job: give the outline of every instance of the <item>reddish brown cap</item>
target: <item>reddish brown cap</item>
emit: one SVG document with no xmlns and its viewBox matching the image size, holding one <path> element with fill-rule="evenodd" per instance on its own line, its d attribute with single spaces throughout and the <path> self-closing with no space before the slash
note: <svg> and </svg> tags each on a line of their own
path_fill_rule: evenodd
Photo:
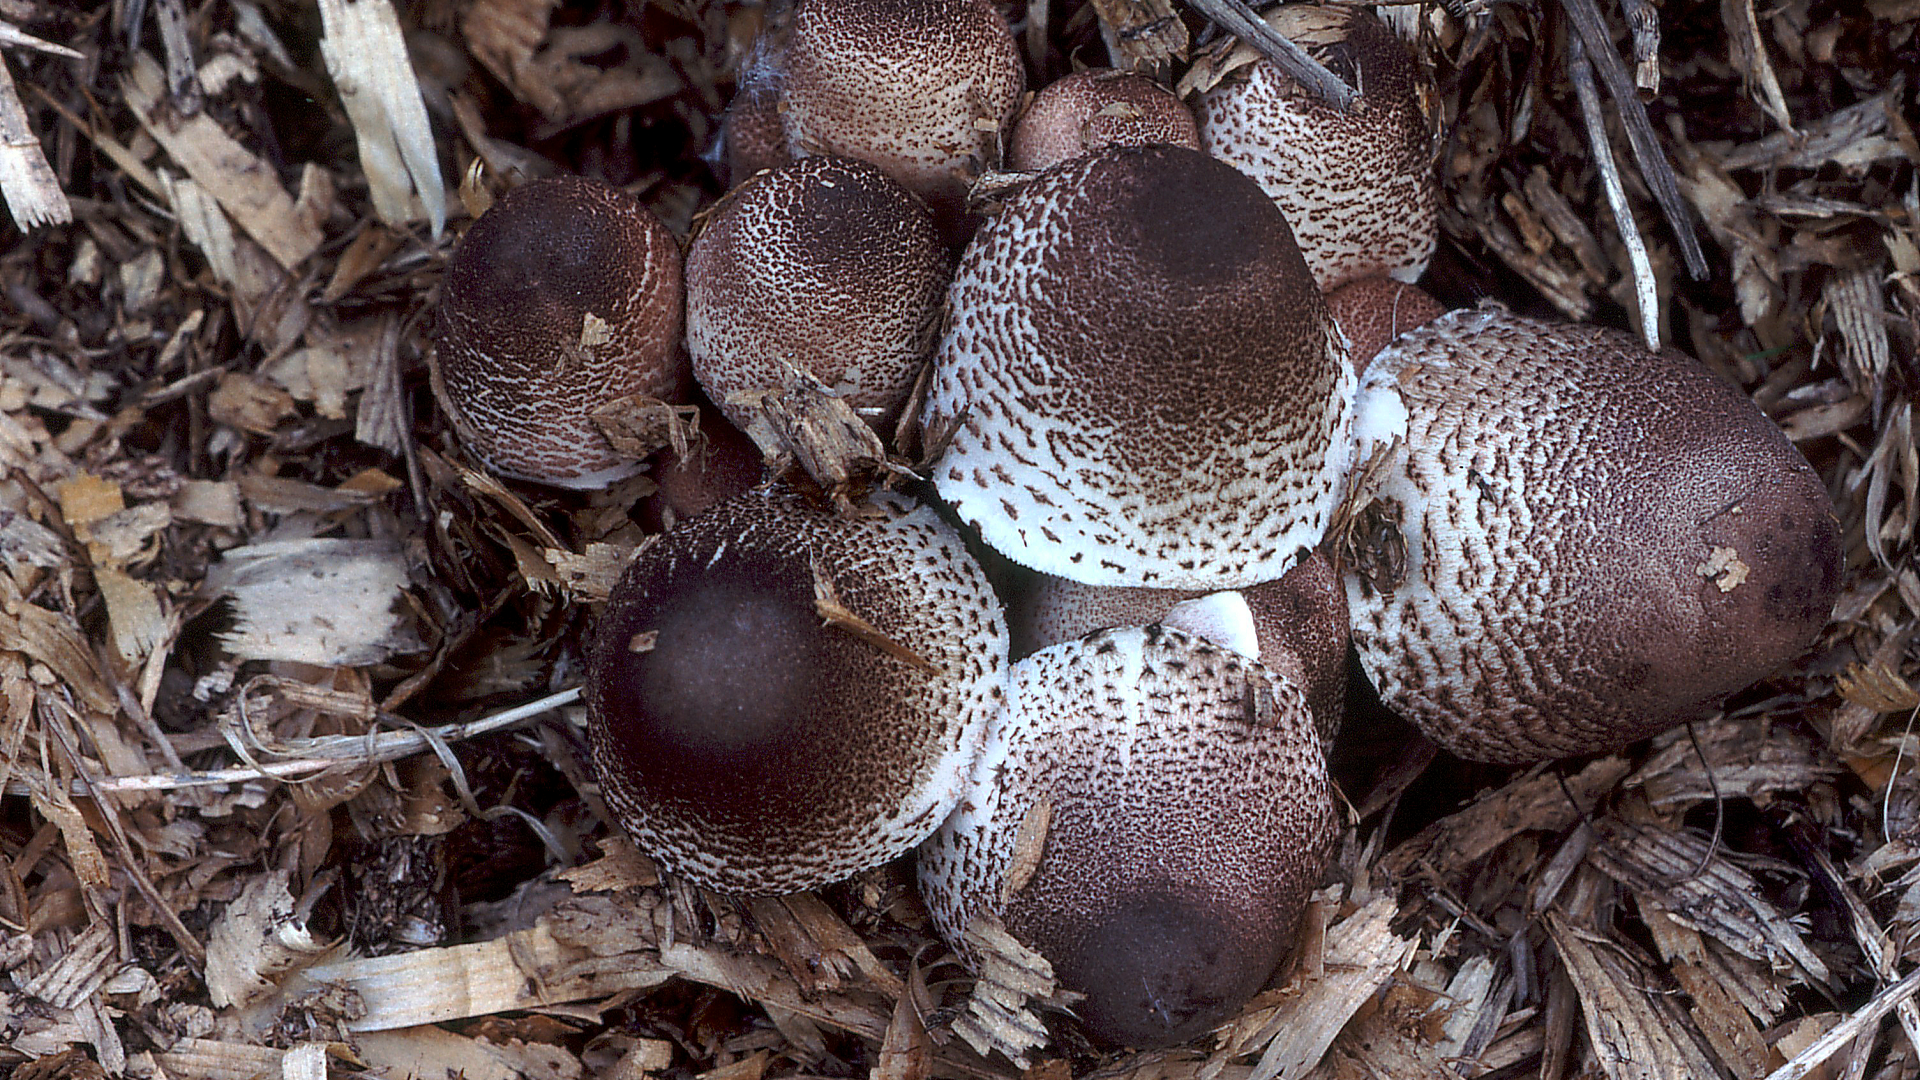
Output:
<svg viewBox="0 0 1920 1080">
<path fill-rule="evenodd" d="M 923 203 L 874 165 L 842 157 L 812 157 L 791 162 L 748 179 L 715 208 L 687 255 L 687 341 L 695 378 L 734 423 L 746 426 L 746 408 L 728 401 L 732 394 L 785 387 L 795 366 L 807 372 L 838 394 L 869 422 L 885 430 L 895 420 L 931 350 L 948 279 L 948 258 Z"/>
<path fill-rule="evenodd" d="M 1444 313 L 1446 309 L 1420 288 L 1382 275 L 1372 275 L 1350 281 L 1326 295 L 1326 303 L 1348 338 L 1350 354 L 1357 372 L 1363 373 L 1373 357 L 1399 334 L 1426 324 Z"/>
<path fill-rule="evenodd" d="M 688 388 L 687 365 L 679 350 L 682 293 L 680 253 L 675 239 L 643 204 L 622 191 L 578 177 L 537 180 L 507 194 L 472 225 L 452 255 L 443 281 L 431 371 L 434 393 L 469 451 L 487 468 L 506 475 L 567 487 L 597 487 L 638 470 L 640 463 L 619 455 L 589 418 L 599 406 L 632 394 L 678 401 Z"/>
<path fill-rule="evenodd" d="M 813 509 L 787 493 L 750 493 L 720 504 L 639 551 L 613 591 L 596 632 L 585 690 L 594 758 L 609 807 L 642 852 L 700 885 L 732 892 L 789 892 L 825 885 L 902 854 L 931 833 L 959 799 L 988 719 L 1002 702 L 1007 638 L 998 602 L 956 533 L 929 509 L 882 494 L 867 515 L 851 518 Z"/>
<path fill-rule="evenodd" d="M 1239 587 L 1278 577 L 1321 539 L 1347 466 L 1352 374 L 1342 342 L 1279 211 L 1249 179 L 1224 164 L 1182 147 L 1107 148 L 1048 170 L 1014 194 L 969 245 L 949 294 L 948 323 L 922 419 L 925 445 L 946 448 L 931 470 L 941 495 L 1001 554 L 1032 568 L 1089 583 L 1211 589 Z"/>
<path fill-rule="evenodd" d="M 1203 149 L 1252 176 L 1285 212 L 1322 290 L 1366 274 L 1388 274 L 1403 281 L 1417 280 L 1433 254 L 1438 237 L 1433 166 L 1436 142 L 1431 81 L 1407 48 L 1372 12 L 1360 7 L 1287 4 L 1268 12 L 1267 21 L 1361 91 L 1349 112 L 1333 109 L 1244 45 L 1229 65 L 1241 64 L 1195 103 Z"/>
<path fill-rule="evenodd" d="M 1300 913 L 1324 871 L 1334 839 L 1333 801 L 1323 758 L 1302 692 L 1288 681 L 1233 651 L 1177 630 L 1151 627 L 1105 631 L 1042 650 L 1011 668 L 1007 705 L 990 725 L 971 794 L 919 853 L 920 887 L 939 930 L 970 963 L 980 962 L 963 931 L 981 917 L 992 918 L 1050 962 L 1063 987 L 1087 995 L 1074 1010 L 1096 1037 L 1113 1045 L 1160 1046 L 1184 1042 L 1227 1019 L 1264 985 L 1293 944 Z"/>
<path fill-rule="evenodd" d="M 1201 150 L 1193 114 L 1171 91 L 1143 75 L 1098 68 L 1068 75 L 1039 90 L 1015 123 L 1007 163 L 1014 170 L 1037 171 L 1106 146 L 1175 145 Z"/>
<path fill-rule="evenodd" d="M 1611 749 L 1681 723 L 1787 663 L 1807 647 L 1827 619 L 1841 580 L 1840 532 L 1823 482 L 1778 428 L 1738 389 L 1676 351 L 1650 352 L 1628 335 L 1594 327 L 1546 323 L 1486 308 L 1450 313 L 1397 339 L 1370 366 L 1359 399 L 1362 459 L 1397 435 L 1405 448 L 1386 470 L 1377 505 L 1405 553 L 1401 575 L 1348 572 L 1354 643 L 1383 700 L 1450 752 L 1479 761 L 1521 762 Z"/>
</svg>

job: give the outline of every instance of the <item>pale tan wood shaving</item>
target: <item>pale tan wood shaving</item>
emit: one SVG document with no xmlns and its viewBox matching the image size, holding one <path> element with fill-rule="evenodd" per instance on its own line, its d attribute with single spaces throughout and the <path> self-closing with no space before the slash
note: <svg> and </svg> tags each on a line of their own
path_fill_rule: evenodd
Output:
<svg viewBox="0 0 1920 1080">
<path fill-rule="evenodd" d="M 317 249 L 323 237 L 318 228 L 295 208 L 294 201 L 277 181 L 273 170 L 206 115 L 183 116 L 163 107 L 163 77 L 158 64 L 146 53 L 137 54 L 121 83 L 128 102 L 144 128 L 199 186 L 203 188 L 286 270 L 293 270 Z"/>
<path fill-rule="evenodd" d="M 1586 48 L 1580 35 L 1569 37 L 1568 70 L 1577 95 L 1590 150 L 1615 227 L 1627 253 L 1630 275 L 1634 285 L 1634 311 L 1647 349 L 1658 352 L 1662 344 L 1661 329 L 1662 322 L 1657 284 L 1645 242 L 1642 238 L 1608 139 L 1606 120 Z"/>
<path fill-rule="evenodd" d="M 14 221 L 23 232 L 45 225 L 63 224 L 72 220 L 72 208 L 37 138 L 32 131 L 4 54 L 0 54 L 0 195 L 4 197 Z"/>
<path fill-rule="evenodd" d="M 1067 1007 L 1077 996 L 1061 989 L 1046 958 L 1023 945 L 990 915 L 981 914 L 965 931 L 968 943 L 981 958 L 974 987 L 968 999 L 966 1011 L 951 1022 L 952 1030 L 983 1056 L 996 1052 L 1025 1069 L 1031 1062 L 1031 1052 L 1046 1044 L 1051 1037 L 1031 1007 L 1034 1002 L 1049 1002 L 1058 1007 Z"/>
<path fill-rule="evenodd" d="M 205 979 L 210 1000 L 218 1008 L 247 1005 L 271 995 L 284 973 L 315 961 L 330 948 L 313 937 L 304 924 L 294 918 L 294 898 L 288 888 L 290 875 L 283 869 L 250 880 L 233 902 L 225 906 L 208 932 Z"/>
<path fill-rule="evenodd" d="M 257 546 L 229 551 L 217 573 L 210 575 L 209 585 L 233 601 L 234 627 L 220 636 L 225 647 L 235 655 L 251 659 L 274 659 L 333 666 L 365 665 L 425 648 L 403 594 L 409 582 L 409 558 L 397 542 L 316 539 L 274 549 Z"/>
<path fill-rule="evenodd" d="M 1686 926 L 1655 905 L 1642 904 L 1640 914 L 1658 950 L 1678 984 L 1690 997 L 1689 1013 L 1711 1048 L 1738 1076 L 1759 1075 L 1768 1061 L 1768 1047 L 1750 1012 L 1741 1006 L 1707 964 L 1707 944 L 1698 932 Z"/>
<path fill-rule="evenodd" d="M 1319 972 L 1296 972 L 1282 989 L 1270 1019 L 1243 1044 L 1233 1047 L 1236 1055 L 1260 1051 L 1249 1080 L 1297 1080 L 1308 1075 L 1353 1016 L 1411 959 L 1419 940 L 1393 934 L 1390 924 L 1396 909 L 1390 895 L 1374 895 L 1351 914 L 1326 928 Z"/>
<path fill-rule="evenodd" d="M 339 91 L 357 138 L 360 160 L 376 213 L 389 226 L 402 227 L 425 213 L 433 237 L 438 238 L 446 222 L 445 187 L 421 92 L 397 17 L 389 0 L 318 0 L 324 30 L 320 45 L 328 73 Z"/>
</svg>

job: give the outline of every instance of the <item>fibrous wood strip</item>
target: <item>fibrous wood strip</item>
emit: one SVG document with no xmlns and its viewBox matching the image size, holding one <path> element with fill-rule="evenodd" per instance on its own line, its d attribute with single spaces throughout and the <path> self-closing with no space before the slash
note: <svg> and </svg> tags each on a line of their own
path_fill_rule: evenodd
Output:
<svg viewBox="0 0 1920 1080">
<path fill-rule="evenodd" d="M 1724 716 L 1692 725 L 1692 737 L 1684 727 L 1655 739 L 1656 750 L 1624 784 L 1628 787 L 1640 787 L 1655 808 L 1684 807 L 1713 799 L 1745 797 L 1762 803 L 1774 793 L 1803 792 L 1817 782 L 1837 775 L 1843 770 L 1832 758 L 1820 753 L 1801 727 L 1756 719 Z"/>
<path fill-rule="evenodd" d="M 1271 1018 L 1235 1053 L 1249 1053 L 1264 1046 L 1251 1080 L 1293 1080 L 1304 1076 L 1318 1063 L 1341 1030 L 1396 972 L 1403 969 L 1417 946 L 1418 940 L 1395 935 L 1389 926 L 1396 909 L 1390 897 L 1380 895 L 1326 930 L 1322 961 L 1317 972 L 1299 972 L 1287 984 Z"/>
<path fill-rule="evenodd" d="M 1518 835 L 1529 830 L 1558 831 L 1571 826 L 1605 793 L 1627 776 L 1630 766 L 1623 757 L 1609 756 L 1591 762 L 1579 772 L 1563 779 L 1550 772 L 1534 772 L 1521 776 L 1500 789 L 1482 797 L 1469 806 L 1429 826 L 1394 849 L 1381 861 L 1380 870 L 1394 879 L 1421 869 L 1447 878 L 1457 874 Z"/>
<path fill-rule="evenodd" d="M 1642 898 L 1673 915 L 1681 923 L 1713 937 L 1740 954 L 1771 963 L 1777 971 L 1799 970 L 1816 982 L 1826 983 L 1830 973 L 1786 916 L 1765 900 L 1756 881 L 1725 858 L 1709 858 L 1709 842 L 1695 835 L 1608 817 L 1597 822 L 1599 840 L 1589 858 L 1594 866 Z"/>
<path fill-rule="evenodd" d="M 1717 1075 L 1711 1059 L 1679 1018 L 1669 997 L 1657 992 L 1659 981 L 1656 972 L 1626 945 L 1577 926 L 1557 912 L 1547 913 L 1547 929 L 1578 997 L 1592 1050 L 1610 1080 L 1690 1080 Z"/>
<path fill-rule="evenodd" d="M 142 125 L 199 186 L 213 195 L 223 209 L 286 270 L 294 269 L 318 248 L 324 236 L 316 223 L 300 212 L 267 163 L 231 137 L 208 115 L 183 116 L 164 106 L 162 71 L 149 54 L 138 54 L 122 82 L 127 101 Z"/>
</svg>

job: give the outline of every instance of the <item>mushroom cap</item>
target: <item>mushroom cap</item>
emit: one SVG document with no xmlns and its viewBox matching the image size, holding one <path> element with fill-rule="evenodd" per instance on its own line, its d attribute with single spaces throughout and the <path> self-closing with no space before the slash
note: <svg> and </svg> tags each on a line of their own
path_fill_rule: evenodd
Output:
<svg viewBox="0 0 1920 1080">
<path fill-rule="evenodd" d="M 579 177 L 558 177 L 530 182 L 503 197 L 471 226 L 449 259 L 437 315 L 437 346 L 430 361 L 433 391 L 469 451 L 492 472 L 564 487 L 595 488 L 639 470 L 639 463 L 619 454 L 590 419 L 597 407 L 633 394 L 677 401 L 687 392 L 688 367 L 678 348 L 682 297 L 681 262 L 677 241 L 644 205 L 623 191 Z"/>
<path fill-rule="evenodd" d="M 971 964 L 981 962 L 962 932 L 979 918 L 998 919 L 1013 936 L 1048 959 L 1063 986 L 1087 995 L 1075 1011 L 1097 1039 L 1116 1044 L 1157 1047 L 1187 1041 L 1230 1016 L 1267 981 L 1292 946 L 1300 915 L 1329 858 L 1336 824 L 1324 760 L 1300 689 L 1233 651 L 1176 630 L 1153 626 L 1105 631 L 1043 650 L 1012 666 L 1006 708 L 995 717 L 974 773 L 976 788 L 920 852 L 920 885 L 937 928 Z"/>
<path fill-rule="evenodd" d="M 716 207 L 686 254 L 686 336 L 695 378 L 732 422 L 745 427 L 748 411 L 728 400 L 735 393 L 786 386 L 791 365 L 807 370 L 883 431 L 896 418 L 932 348 L 948 276 L 948 257 L 922 202 L 875 166 L 846 157 L 811 157 L 787 163 L 746 180 Z"/>
<path fill-rule="evenodd" d="M 1397 339 L 1369 367 L 1360 396 L 1361 426 L 1379 443 L 1401 434 L 1406 452 L 1386 472 L 1377 500 L 1405 552 L 1402 581 L 1350 567 L 1346 582 L 1358 655 L 1385 702 L 1450 752 L 1478 761 L 1521 762 L 1611 749 L 1681 723 L 1793 659 L 1823 627 L 1840 584 L 1842 558 L 1838 525 L 1822 481 L 1777 427 L 1739 390 L 1676 351 L 1649 352 L 1626 334 L 1594 327 L 1550 324 L 1486 308 L 1452 312 Z"/>
<path fill-rule="evenodd" d="M 702 407 L 698 422 L 699 439 L 692 440 L 684 459 L 670 448 L 661 450 L 654 459 L 649 473 L 657 488 L 634 519 L 649 533 L 665 532 L 723 501 L 743 494 L 767 478 L 762 453 L 751 439 L 724 419 L 716 409 Z"/>
<path fill-rule="evenodd" d="M 784 57 L 784 117 L 789 149 L 795 156 L 842 155 L 874 163 L 926 201 L 948 237 L 956 237 L 968 186 L 985 169 L 998 166 L 1001 139 L 1024 87 L 1024 65 L 1010 29 L 991 0 L 803 0 L 796 9 Z"/>
<path fill-rule="evenodd" d="M 611 594 L 590 654 L 586 693 L 594 758 L 609 806 L 640 850 L 699 885 L 732 892 L 780 893 L 822 886 L 902 854 L 930 834 L 959 798 L 989 717 L 1003 699 L 1006 641 L 1000 606 L 955 532 L 931 511 L 883 494 L 869 517 L 845 518 L 811 508 L 789 494 L 751 493 L 719 504 L 638 553 Z M 824 595 L 873 628 L 868 634 L 823 620 Z"/>
<path fill-rule="evenodd" d="M 1014 194 L 968 246 L 948 295 L 948 323 L 922 419 L 924 445 L 946 449 L 931 470 L 941 495 L 1000 553 L 1033 569 L 1095 584 L 1219 589 L 1277 578 L 1321 539 L 1347 466 L 1353 378 L 1344 347 L 1282 216 L 1251 181 L 1229 167 L 1183 147 L 1106 148 L 1048 171 Z"/>
<path fill-rule="evenodd" d="M 729 183 L 736 185 L 760 171 L 777 166 L 791 159 L 787 146 L 784 124 L 779 108 L 778 78 L 773 75 L 743 80 L 724 114 L 722 129 Z"/>
<path fill-rule="evenodd" d="M 1436 146 L 1432 82 L 1403 43 L 1372 12 L 1358 7 L 1278 6 L 1265 16 L 1268 22 L 1362 92 L 1345 114 L 1318 100 L 1270 62 L 1247 53 L 1244 66 L 1200 96 L 1195 108 L 1203 149 L 1252 176 L 1285 213 L 1323 291 L 1354 277 L 1383 272 L 1405 282 L 1418 279 L 1432 256 L 1438 238 L 1433 164 Z"/>
<path fill-rule="evenodd" d="M 1184 103 L 1169 90 L 1143 75 L 1106 69 L 1076 72 L 1053 82 L 1036 93 L 1014 124 L 1008 155 L 1008 167 L 1022 171 L 1037 171 L 1106 146 L 1168 144 L 1201 150 L 1194 116 Z"/>
<path fill-rule="evenodd" d="M 1331 744 L 1345 712 L 1349 618 L 1345 588 L 1328 557 L 1317 551 L 1278 579 L 1236 590 L 1251 616 L 1258 661 L 1304 689 L 1324 748 Z M 1075 639 L 1099 629 L 1172 622 L 1175 606 L 1210 595 L 1199 591 L 1120 586 L 1091 586 L 1052 575 L 1039 575 L 1031 586 L 1010 600 L 1008 614 L 1011 654 L 1016 660 L 1045 647 Z M 1233 644 L 1193 626 L 1181 627 L 1229 648 Z"/>
<path fill-rule="evenodd" d="M 1447 309 L 1419 287 L 1378 274 L 1352 280 L 1325 294 L 1327 305 L 1348 339 L 1351 358 L 1357 372 L 1363 374 L 1374 356 L 1398 335 L 1439 318 Z"/>
</svg>

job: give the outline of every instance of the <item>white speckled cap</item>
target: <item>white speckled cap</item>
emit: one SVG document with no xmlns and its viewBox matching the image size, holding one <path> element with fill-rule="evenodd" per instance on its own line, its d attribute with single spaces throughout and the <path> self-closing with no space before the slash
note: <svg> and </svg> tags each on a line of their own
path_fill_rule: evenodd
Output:
<svg viewBox="0 0 1920 1080">
<path fill-rule="evenodd" d="M 1360 396 L 1361 457 L 1399 436 L 1405 449 L 1387 468 L 1375 504 L 1383 519 L 1346 574 L 1354 643 L 1383 700 L 1451 753 L 1480 761 L 1523 762 L 1611 749 L 1676 725 L 1789 661 L 1809 644 L 1827 618 L 1841 580 L 1841 536 L 1823 483 L 1780 430 L 1738 389 L 1678 352 L 1651 353 L 1626 334 L 1594 327 L 1547 323 L 1484 307 L 1450 313 L 1395 340 L 1369 367 Z"/>
<path fill-rule="evenodd" d="M 1233 169 L 1189 149 L 1155 146 L 1104 149 L 1049 170 L 1011 197 L 966 249 L 949 295 L 949 330 L 936 353 L 934 378 L 922 419 L 925 444 L 946 449 L 931 469 L 938 490 L 995 550 L 1030 568 L 1094 584 L 1220 589 L 1277 578 L 1323 535 L 1346 470 L 1353 377 L 1345 346 L 1279 212 L 1253 183 Z"/>
<path fill-rule="evenodd" d="M 1203 149 L 1252 176 L 1285 212 L 1322 290 L 1366 274 L 1387 274 L 1410 283 L 1422 274 L 1438 242 L 1433 166 L 1437 131 L 1430 109 L 1432 83 L 1405 45 L 1371 12 L 1363 8 L 1287 4 L 1268 12 L 1266 21 L 1362 91 L 1345 114 L 1318 100 L 1268 61 L 1245 54 L 1245 63 L 1194 102 Z"/>
<path fill-rule="evenodd" d="M 1008 152 L 1008 167 L 1023 171 L 1037 171 L 1106 146 L 1168 144 L 1200 149 L 1197 127 L 1189 107 L 1170 91 L 1145 75 L 1098 68 L 1066 75 L 1037 91 L 1015 123 Z"/>
<path fill-rule="evenodd" d="M 814 157 L 791 162 L 749 178 L 716 206 L 686 255 L 686 336 L 694 377 L 734 424 L 747 427 L 746 411 L 728 401 L 733 394 L 786 386 L 791 366 L 806 371 L 836 392 L 873 425 L 889 430 L 933 348 L 950 261 L 923 203 L 874 165 L 842 157 Z"/>
<path fill-rule="evenodd" d="M 903 854 L 933 831 L 960 798 L 988 719 L 1003 700 L 1007 642 L 999 603 L 955 532 L 931 511 L 883 494 L 873 515 L 848 518 L 810 508 L 790 495 L 752 493 L 721 503 L 641 551 L 623 574 L 600 621 L 591 653 L 586 695 L 595 763 L 610 808 L 641 851 L 700 885 L 731 892 L 780 893 L 822 886 Z"/>
<path fill-rule="evenodd" d="M 1335 830 L 1331 788 L 1305 700 L 1299 688 L 1232 651 L 1170 628 L 1108 630 L 1042 650 L 1012 667 L 1007 706 L 993 721 L 970 795 L 920 852 L 920 887 L 939 931 L 972 963 L 962 930 L 983 914 L 1000 920 L 1015 937 L 1047 958 L 1064 987 L 1088 995 L 1075 1010 L 1097 1039 L 1132 1046 L 1170 1045 L 1188 1040 L 1227 1018 L 1264 984 L 1293 944 L 1298 918 L 1325 868 Z"/>
</svg>

